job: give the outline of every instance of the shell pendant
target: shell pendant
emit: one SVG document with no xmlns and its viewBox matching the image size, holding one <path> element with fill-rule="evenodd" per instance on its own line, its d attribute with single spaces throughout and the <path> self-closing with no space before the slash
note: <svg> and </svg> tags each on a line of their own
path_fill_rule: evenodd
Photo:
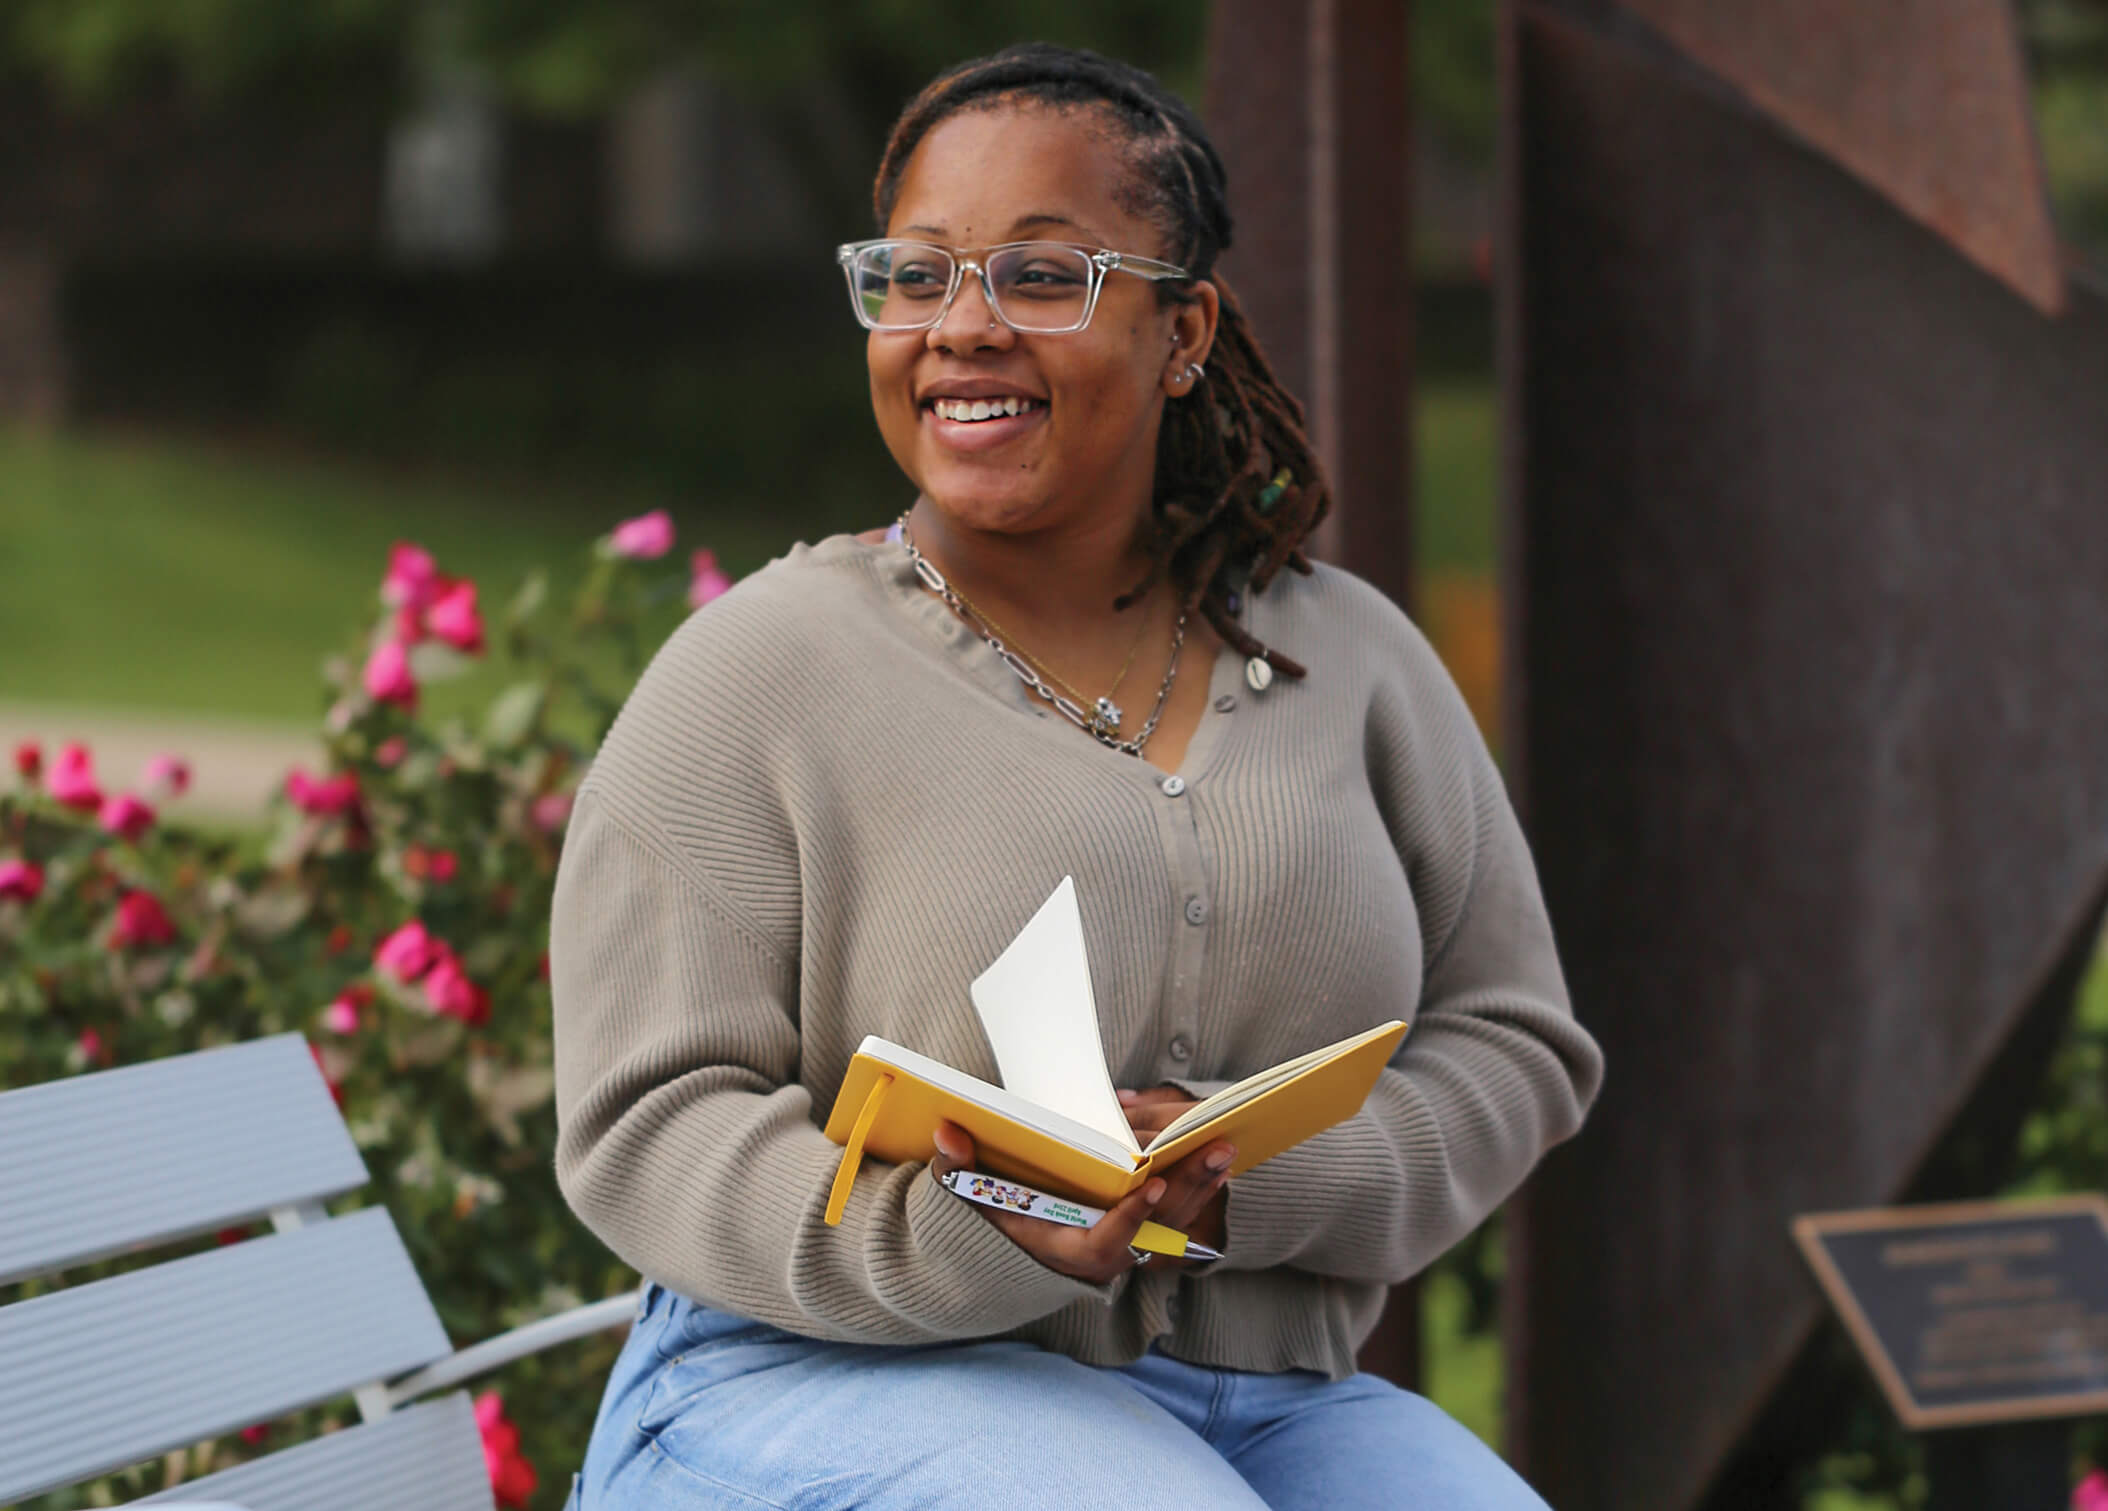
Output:
<svg viewBox="0 0 2108 1511">
<path fill-rule="evenodd" d="M 1273 669 L 1269 663 L 1261 657 L 1254 656 L 1248 659 L 1245 669 L 1245 679 L 1249 687 L 1256 692 L 1264 692 L 1273 680 Z"/>
</svg>

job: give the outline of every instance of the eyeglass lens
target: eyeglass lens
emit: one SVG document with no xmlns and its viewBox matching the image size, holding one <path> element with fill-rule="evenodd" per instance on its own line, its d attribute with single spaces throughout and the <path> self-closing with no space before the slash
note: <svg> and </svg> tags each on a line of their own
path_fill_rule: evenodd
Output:
<svg viewBox="0 0 2108 1511">
<path fill-rule="evenodd" d="M 1083 322 L 1089 303 L 1092 267 L 1088 255 L 1058 243 L 1027 243 L 996 250 L 988 255 L 984 264 L 998 319 L 1020 331 L 1053 332 L 1077 329 Z M 889 242 L 866 247 L 857 253 L 849 270 L 859 311 L 866 324 L 878 329 L 925 329 L 937 323 L 954 273 L 955 257 L 945 249 L 916 242 Z"/>
</svg>

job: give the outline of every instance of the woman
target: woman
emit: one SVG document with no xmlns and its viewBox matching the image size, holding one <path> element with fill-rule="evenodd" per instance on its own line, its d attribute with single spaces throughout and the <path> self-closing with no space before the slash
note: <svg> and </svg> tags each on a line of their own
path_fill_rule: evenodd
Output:
<svg viewBox="0 0 2108 1511">
<path fill-rule="evenodd" d="M 874 192 L 882 240 L 842 248 L 880 432 L 918 496 L 893 532 L 799 548 L 687 622 L 642 679 L 581 791 L 559 878 L 553 932 L 561 1180 L 580 1217 L 653 1283 L 605 1398 L 582 1482 L 584 1506 L 1539 1506 L 1491 1452 L 1426 1402 L 1354 1370 L 1386 1293 L 1479 1222 L 1582 1117 L 1601 1074 L 1597 1049 L 1571 1017 L 1526 848 L 1463 703 L 1418 632 L 1375 591 L 1298 553 L 1326 502 L 1295 402 L 1279 389 L 1212 264 L 1231 236 L 1220 163 L 1190 112 L 1145 74 L 1088 54 L 1031 45 L 961 66 L 910 103 L 888 143 Z M 1227 1146 L 1210 1145 L 1084 1231 L 961 1203 L 918 1166 L 866 1168 L 837 1227 L 821 1220 L 839 1150 L 819 1132 L 855 1047 L 870 1032 L 996 1080 L 966 989 L 1066 874 L 1080 895 L 1107 1058 L 1141 1131 L 1235 1078 L 1395 1016 L 1414 1027 L 1365 1105 L 1328 1132 L 1226 1183 Z M 1225 1250 L 1219 1264 L 1137 1263 L 1127 1242 L 1148 1216 Z M 938 1167 L 971 1165 L 971 1140 L 945 1125 Z"/>
</svg>

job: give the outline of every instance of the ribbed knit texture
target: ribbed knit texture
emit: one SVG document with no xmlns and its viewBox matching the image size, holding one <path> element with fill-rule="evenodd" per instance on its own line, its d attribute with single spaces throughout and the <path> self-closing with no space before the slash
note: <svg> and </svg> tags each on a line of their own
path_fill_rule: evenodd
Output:
<svg viewBox="0 0 2108 1511">
<path fill-rule="evenodd" d="M 917 586 L 903 549 L 840 537 L 787 555 L 692 617 L 659 653 L 619 718 L 579 795 L 558 880 L 551 943 L 562 1188 L 583 1220 L 639 1271 L 696 1300 L 812 1336 L 892 1344 L 1008 1334 L 1100 1365 L 1136 1359 L 1155 1341 L 1176 1357 L 1227 1367 L 1348 1374 L 1391 1284 L 1426 1265 L 1500 1203 L 1547 1147 L 1575 1132 L 1600 1080 L 1599 1051 L 1572 1018 L 1530 859 L 1499 780 L 1458 693 L 1417 629 L 1377 592 L 1339 570 L 1284 576 L 1246 607 L 1250 629 L 1312 669 L 1253 693 L 1227 649 L 1211 672 L 1210 704 L 1169 793 L 1161 770 L 1098 745 L 1037 704 L 979 638 Z M 1202 1092 L 1395 1016 L 1414 1027 L 1362 1109 L 1328 1132 L 1236 1179 L 1229 1190 L 1227 1259 L 1204 1275 L 1145 1269 L 1099 1288 L 1048 1271 L 916 1167 L 867 1163 L 838 1228 L 820 1216 L 840 1152 L 820 1131 L 857 1044 L 872 1032 L 990 1080 L 1000 1079 L 966 990 L 1066 874 L 1076 878 L 1105 1049 L 1118 1086 L 1177 1083 Z"/>
</svg>

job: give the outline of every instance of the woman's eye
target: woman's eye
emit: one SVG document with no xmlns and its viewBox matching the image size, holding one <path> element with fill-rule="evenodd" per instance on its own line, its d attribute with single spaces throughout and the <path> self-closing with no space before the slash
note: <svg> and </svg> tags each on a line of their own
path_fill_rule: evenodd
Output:
<svg viewBox="0 0 2108 1511">
<path fill-rule="evenodd" d="M 905 291 L 915 292 L 943 288 L 945 280 L 938 276 L 934 269 L 926 266 L 911 266 L 895 269 L 892 276 L 895 285 Z"/>
</svg>

